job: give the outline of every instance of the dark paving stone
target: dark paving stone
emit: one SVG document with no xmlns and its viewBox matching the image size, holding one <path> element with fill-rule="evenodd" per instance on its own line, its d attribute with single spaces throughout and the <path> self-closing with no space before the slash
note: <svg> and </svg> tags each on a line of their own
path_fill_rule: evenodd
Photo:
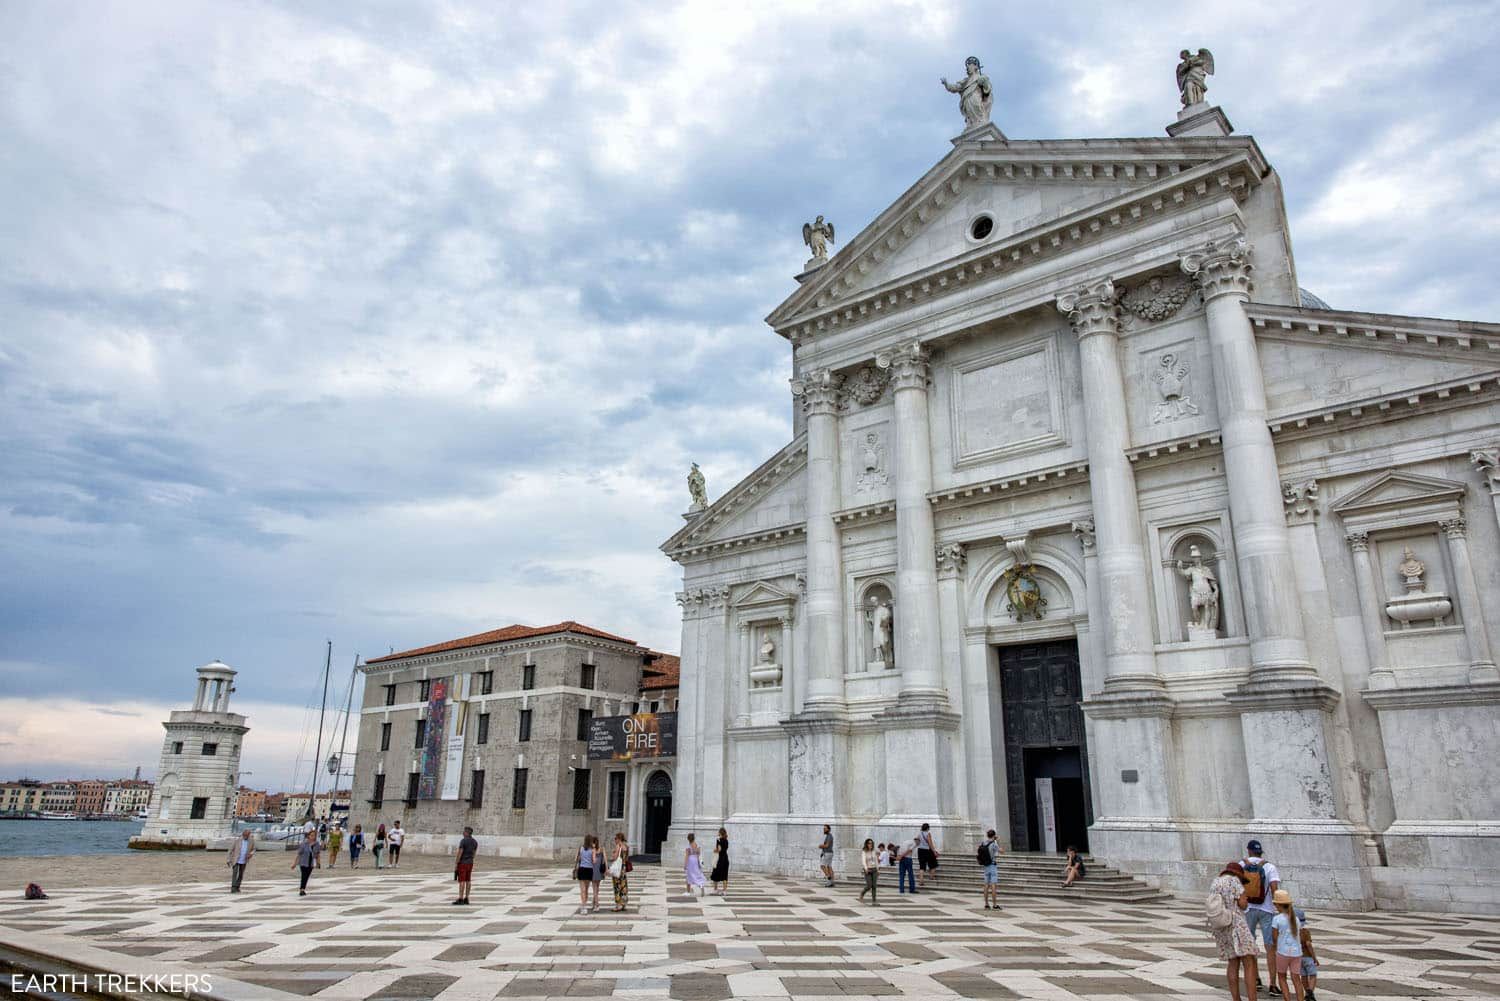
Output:
<svg viewBox="0 0 1500 1001">
<path fill-rule="evenodd" d="M 713 974 L 695 973 L 672 976 L 669 997 L 686 1001 L 726 1001 L 733 996 L 729 989 L 726 976 Z"/>
<path fill-rule="evenodd" d="M 894 955 L 904 959 L 920 962 L 930 961 L 942 958 L 940 954 L 925 946 L 915 943 L 898 941 L 896 942 L 881 943 L 881 947 Z"/>
<path fill-rule="evenodd" d="M 279 978 L 272 976 L 265 976 L 252 972 L 236 972 L 235 979 L 249 983 L 306 996 L 311 996 L 342 981 L 344 977 L 339 975 L 331 978 L 301 979 Z"/>
<path fill-rule="evenodd" d="M 476 961 L 486 959 L 496 946 L 495 942 L 482 942 L 465 941 L 449 947 L 435 957 L 437 962 L 461 962 Z"/>
<path fill-rule="evenodd" d="M 933 975 L 933 980 L 953 991 L 961 997 L 970 998 L 1016 998 L 1021 996 L 987 977 L 979 976 L 967 971 L 952 971 Z"/>
<path fill-rule="evenodd" d="M 320 945 L 299 954 L 299 958 L 341 958 L 352 959 L 356 958 L 383 959 L 400 950 L 403 946 L 395 945 L 386 946 L 372 945 Z"/>
<path fill-rule="evenodd" d="M 1447 962 L 1486 962 L 1485 958 L 1438 948 L 1398 948 L 1389 950 L 1392 954 L 1406 958 L 1421 960 Z"/>
<path fill-rule="evenodd" d="M 707 942 L 700 942 L 687 941 L 670 943 L 668 947 L 669 951 L 669 957 L 673 960 L 688 961 L 718 958 L 717 949 L 714 944 Z"/>
<path fill-rule="evenodd" d="M 1144 980 L 1122 977 L 1093 977 L 1087 978 L 1077 977 L 1047 976 L 1047 982 L 1081 996 L 1104 995 L 1174 995 L 1178 992 Z"/>
<path fill-rule="evenodd" d="M 233 942 L 208 953 L 194 957 L 194 962 L 206 964 L 213 963 L 225 963 L 240 960 L 274 947 L 274 943 L 258 942 Z"/>
<path fill-rule="evenodd" d="M 706 922 L 669 921 L 668 926 L 668 933 L 672 935 L 708 935 L 708 926 Z M 750 933 L 748 926 L 745 932 Z"/>
<path fill-rule="evenodd" d="M 399 979 L 369 997 L 368 1001 L 429 1001 L 457 980 L 457 977 L 439 974 L 408 975 Z"/>
</svg>

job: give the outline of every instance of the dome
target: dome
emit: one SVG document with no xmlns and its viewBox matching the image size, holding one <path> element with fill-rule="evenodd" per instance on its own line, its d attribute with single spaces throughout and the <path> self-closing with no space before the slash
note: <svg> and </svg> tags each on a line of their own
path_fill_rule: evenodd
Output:
<svg viewBox="0 0 1500 1001">
<path fill-rule="evenodd" d="M 228 675 L 231 676 L 237 673 L 226 664 L 217 659 L 197 669 L 197 673 L 201 675 L 218 676 Z"/>
<path fill-rule="evenodd" d="M 1298 303 L 1299 307 L 1326 310 L 1333 309 L 1327 303 L 1315 294 L 1304 288 L 1298 287 Z"/>
</svg>

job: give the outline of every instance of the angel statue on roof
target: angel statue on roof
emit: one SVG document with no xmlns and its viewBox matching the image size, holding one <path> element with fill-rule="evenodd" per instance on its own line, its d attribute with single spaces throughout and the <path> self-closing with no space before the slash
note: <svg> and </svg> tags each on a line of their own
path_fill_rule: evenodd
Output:
<svg viewBox="0 0 1500 1001">
<path fill-rule="evenodd" d="M 802 230 L 804 242 L 812 251 L 812 262 L 823 263 L 828 260 L 828 244 L 835 241 L 834 229 L 833 225 L 825 220 L 822 215 L 818 215 L 813 223 L 804 223 Z"/>
<path fill-rule="evenodd" d="M 1187 107 L 1204 102 L 1206 93 L 1206 77 L 1215 73 L 1213 55 L 1205 48 L 1200 48 L 1196 55 L 1185 49 L 1180 52 L 1180 61 L 1176 70 L 1176 79 L 1180 91 L 1182 106 Z"/>
<path fill-rule="evenodd" d="M 966 77 L 957 83 L 951 83 L 942 77 L 941 82 L 946 90 L 960 95 L 960 108 L 964 118 L 966 130 L 990 121 L 993 102 L 993 92 L 990 78 L 983 73 L 979 58 L 972 56 L 965 61 Z"/>
</svg>

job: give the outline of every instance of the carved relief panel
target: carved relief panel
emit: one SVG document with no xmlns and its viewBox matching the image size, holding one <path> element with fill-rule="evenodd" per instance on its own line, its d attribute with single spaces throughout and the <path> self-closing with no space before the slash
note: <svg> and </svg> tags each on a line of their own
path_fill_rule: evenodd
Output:
<svg viewBox="0 0 1500 1001">
<path fill-rule="evenodd" d="M 951 369 L 952 444 L 955 465 L 960 466 L 1050 448 L 1066 443 L 1066 421 L 1056 337 L 1049 336 L 961 362 Z"/>
</svg>

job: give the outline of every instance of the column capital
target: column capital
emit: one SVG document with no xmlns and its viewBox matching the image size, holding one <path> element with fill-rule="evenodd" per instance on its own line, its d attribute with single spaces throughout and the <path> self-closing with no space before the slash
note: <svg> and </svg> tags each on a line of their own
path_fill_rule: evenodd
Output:
<svg viewBox="0 0 1500 1001">
<path fill-rule="evenodd" d="M 1111 279 L 1106 278 L 1083 284 L 1059 296 L 1056 301 L 1057 308 L 1069 318 L 1073 331 L 1079 340 L 1098 334 L 1117 335 L 1120 320 L 1116 289 Z"/>
<path fill-rule="evenodd" d="M 793 396 L 802 399 L 804 413 L 810 415 L 836 415 L 844 404 L 842 389 L 844 377 L 826 368 L 804 372 L 800 377 L 792 379 L 790 383 Z"/>
<path fill-rule="evenodd" d="M 1252 287 L 1251 278 L 1253 266 L 1250 262 L 1251 247 L 1242 235 L 1227 239 L 1213 241 L 1198 250 L 1183 255 L 1179 262 L 1182 270 L 1197 280 L 1205 300 L 1228 294 L 1237 294 L 1247 298 Z"/>
<path fill-rule="evenodd" d="M 1320 510 L 1319 506 L 1318 483 L 1314 478 L 1298 483 L 1283 480 L 1281 487 L 1285 516 L 1289 525 L 1297 525 L 1310 523 L 1316 520 Z"/>
<path fill-rule="evenodd" d="M 1070 526 L 1086 556 L 1093 555 L 1096 544 L 1095 524 L 1093 518 L 1073 521 Z"/>
<path fill-rule="evenodd" d="M 1484 477 L 1492 492 L 1500 491 L 1500 443 L 1489 447 L 1476 449 L 1471 451 L 1469 457 L 1471 463 Z"/>
<path fill-rule="evenodd" d="M 1369 537 L 1367 532 L 1356 531 L 1347 533 L 1345 537 L 1351 548 L 1356 553 L 1369 551 Z"/>
<path fill-rule="evenodd" d="M 918 341 L 912 340 L 894 348 L 876 353 L 876 364 L 878 368 L 889 371 L 893 388 L 897 391 L 908 389 L 926 389 L 930 370 L 930 352 Z"/>
<path fill-rule="evenodd" d="M 1449 539 L 1462 539 L 1466 537 L 1467 526 L 1464 516 L 1457 516 L 1439 522 L 1439 526 Z"/>
<path fill-rule="evenodd" d="M 961 574 L 965 569 L 967 557 L 966 546 L 960 543 L 939 544 L 936 548 L 936 560 L 939 577 L 955 577 Z"/>
</svg>

